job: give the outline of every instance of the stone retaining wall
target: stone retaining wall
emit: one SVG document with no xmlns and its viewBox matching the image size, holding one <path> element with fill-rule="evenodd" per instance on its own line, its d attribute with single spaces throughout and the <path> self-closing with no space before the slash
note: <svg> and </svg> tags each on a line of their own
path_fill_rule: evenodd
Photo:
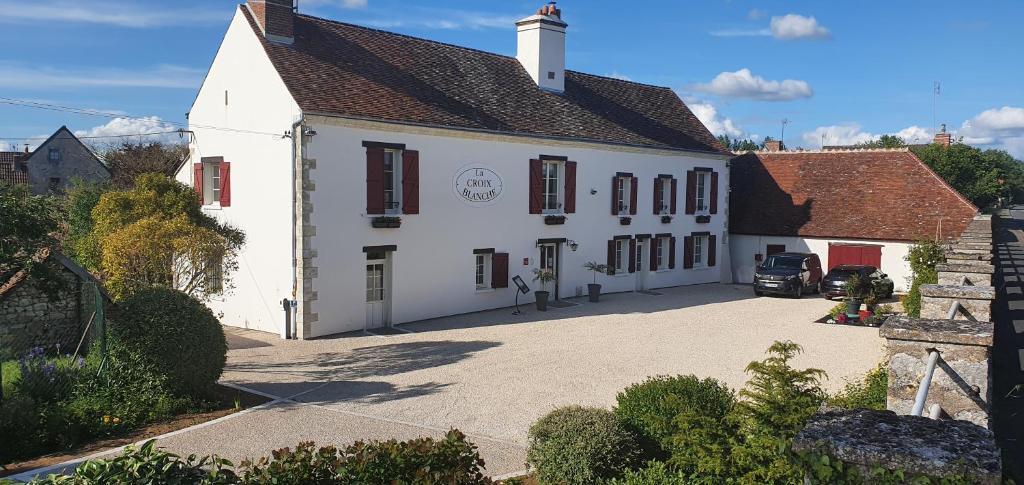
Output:
<svg viewBox="0 0 1024 485">
<path fill-rule="evenodd" d="M 954 318 L 963 318 L 976 321 L 989 321 L 991 317 L 992 302 L 995 298 L 995 288 L 990 286 L 968 286 L 946 285 L 937 284 L 920 286 L 921 296 L 921 318 L 930 319 L 940 319 L 947 318 L 948 312 L 953 302 L 958 301 L 966 315 L 962 313 Z"/>
<path fill-rule="evenodd" d="M 21 283 L 0 298 L 0 359 L 5 360 L 16 358 L 35 346 L 43 347 L 49 352 L 69 353 L 73 351 L 81 336 L 82 323 L 81 286 L 80 280 L 67 270 L 59 273 L 65 287 L 53 296 L 49 295 L 30 280 Z"/>
</svg>

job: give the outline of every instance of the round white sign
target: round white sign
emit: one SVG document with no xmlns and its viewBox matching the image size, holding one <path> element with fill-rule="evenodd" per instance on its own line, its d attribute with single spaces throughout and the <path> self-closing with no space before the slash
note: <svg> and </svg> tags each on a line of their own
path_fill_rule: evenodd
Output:
<svg viewBox="0 0 1024 485">
<path fill-rule="evenodd" d="M 502 179 L 494 170 L 480 166 L 465 166 L 458 171 L 453 181 L 453 188 L 455 193 L 463 202 L 473 205 L 485 206 L 494 203 L 500 197 L 503 187 Z"/>
</svg>

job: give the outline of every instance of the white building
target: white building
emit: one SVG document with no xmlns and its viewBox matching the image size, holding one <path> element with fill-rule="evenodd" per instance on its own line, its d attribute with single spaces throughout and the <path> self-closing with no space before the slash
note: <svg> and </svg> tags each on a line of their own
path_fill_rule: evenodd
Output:
<svg viewBox="0 0 1024 485">
<path fill-rule="evenodd" d="M 227 324 L 279 333 L 284 321 L 282 298 L 298 300 L 298 337 L 306 338 L 513 305 L 517 290 L 511 279 L 518 275 L 535 291 L 534 268 L 556 271 L 558 280 L 547 288 L 555 299 L 581 295 L 594 277 L 582 267 L 588 260 L 612 264 L 614 274 L 597 276 L 606 293 L 716 282 L 729 278 L 726 226 L 729 155 L 671 89 L 565 70 L 566 24 L 553 4 L 516 23 L 518 54 L 514 58 L 294 13 L 291 0 L 251 0 L 238 8 L 189 115 L 194 139 L 191 164 L 176 176 L 203 193 L 205 211 L 244 230 L 248 236 L 231 292 L 212 304 Z"/>
<path fill-rule="evenodd" d="M 914 242 L 926 239 L 950 239 L 961 234 L 978 210 L 973 205 L 940 178 L 908 149 L 876 149 L 809 151 L 779 151 L 782 147 L 776 142 L 774 150 L 748 153 L 731 161 L 730 246 L 734 282 L 751 282 L 756 264 L 767 255 L 785 251 L 817 253 L 825 271 L 842 264 L 864 264 L 876 266 L 891 277 L 897 291 L 907 291 L 912 273 L 905 258 Z"/>
</svg>

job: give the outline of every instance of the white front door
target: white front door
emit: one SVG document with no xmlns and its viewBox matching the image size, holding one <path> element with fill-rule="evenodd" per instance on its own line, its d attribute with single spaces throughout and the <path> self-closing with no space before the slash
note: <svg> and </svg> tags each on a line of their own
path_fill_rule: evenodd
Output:
<svg viewBox="0 0 1024 485">
<path fill-rule="evenodd" d="M 646 285 L 646 281 L 649 265 L 649 258 L 648 254 L 649 248 L 648 240 L 644 239 L 641 239 L 636 241 L 635 268 L 636 270 L 635 291 L 643 291 L 647 289 Z"/>
<path fill-rule="evenodd" d="M 390 325 L 390 315 L 388 275 L 388 264 L 386 259 L 366 260 L 366 328 L 376 328 Z"/>
<path fill-rule="evenodd" d="M 555 243 L 546 243 L 540 245 L 540 269 L 545 270 L 549 270 L 554 274 L 555 278 L 553 282 L 548 284 L 544 289 L 552 293 L 552 299 L 558 299 L 558 245 Z"/>
</svg>

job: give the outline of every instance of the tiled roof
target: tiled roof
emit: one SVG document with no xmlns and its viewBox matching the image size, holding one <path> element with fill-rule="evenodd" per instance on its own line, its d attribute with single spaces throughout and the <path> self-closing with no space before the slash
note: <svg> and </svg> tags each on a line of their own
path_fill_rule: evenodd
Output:
<svg viewBox="0 0 1024 485">
<path fill-rule="evenodd" d="M 943 238 L 958 237 L 978 210 L 973 205 L 942 180 L 908 149 L 805 152 L 751 152 L 736 158 L 731 162 L 730 233 L 745 234 L 909 241 L 935 237 L 940 218 Z"/>
<path fill-rule="evenodd" d="M 547 137 L 570 138 L 608 143 L 723 153 L 717 141 L 671 89 L 566 70 L 565 93 L 557 94 L 540 89 L 515 58 L 304 15 L 295 15 L 295 39 L 292 46 L 268 42 L 244 5 L 243 11 L 298 105 L 306 112 L 416 124 Z"/>
<path fill-rule="evenodd" d="M 28 173 L 19 167 L 21 158 L 24 155 L 20 152 L 0 152 L 0 182 L 4 182 L 12 184 L 24 184 L 28 183 Z"/>
<path fill-rule="evenodd" d="M 27 157 L 27 154 L 21 151 L 0 151 L 0 164 L 5 163 L 13 163 Z"/>
</svg>

